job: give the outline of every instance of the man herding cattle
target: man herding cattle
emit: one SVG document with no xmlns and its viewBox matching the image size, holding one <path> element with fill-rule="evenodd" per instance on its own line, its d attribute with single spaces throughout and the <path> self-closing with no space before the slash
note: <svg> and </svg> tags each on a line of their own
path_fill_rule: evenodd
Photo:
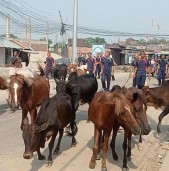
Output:
<svg viewBox="0 0 169 171">
<path fill-rule="evenodd" d="M 140 59 L 136 61 L 136 65 L 135 70 L 134 77 L 136 77 L 136 84 L 139 89 L 142 89 L 144 87 L 146 79 L 147 69 L 148 71 L 149 76 L 148 74 L 148 76 L 150 81 L 150 65 L 148 61 L 148 60 L 145 59 L 145 55 L 146 56 L 144 51 L 143 50 L 140 54 Z"/>
<path fill-rule="evenodd" d="M 114 64 L 113 60 L 114 59 L 110 58 L 110 52 L 108 51 L 106 51 L 105 56 L 106 57 L 102 59 L 101 71 L 100 75 L 101 73 L 101 77 L 102 87 L 103 89 L 109 91 L 110 88 L 111 74 L 112 67 Z M 105 82 L 107 78 L 107 87 L 106 84 Z"/>
<path fill-rule="evenodd" d="M 55 65 L 55 61 L 54 60 L 51 56 L 51 52 L 48 52 L 47 55 L 46 61 L 44 62 L 46 66 L 45 67 L 45 75 L 48 79 L 49 74 L 52 74 L 52 70 Z"/>
<path fill-rule="evenodd" d="M 158 77 L 159 85 L 158 83 L 159 86 L 164 83 L 167 72 L 168 65 L 166 59 L 165 61 L 165 56 L 163 55 L 162 54 L 161 59 L 158 63 Z"/>
</svg>

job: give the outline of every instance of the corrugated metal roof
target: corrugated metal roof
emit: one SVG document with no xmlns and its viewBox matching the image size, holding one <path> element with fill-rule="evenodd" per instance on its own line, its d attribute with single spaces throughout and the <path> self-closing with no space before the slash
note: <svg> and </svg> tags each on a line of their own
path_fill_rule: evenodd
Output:
<svg viewBox="0 0 169 171">
<path fill-rule="evenodd" d="M 21 49 L 21 47 L 7 39 L 0 37 L 0 47 L 12 48 Z"/>
</svg>

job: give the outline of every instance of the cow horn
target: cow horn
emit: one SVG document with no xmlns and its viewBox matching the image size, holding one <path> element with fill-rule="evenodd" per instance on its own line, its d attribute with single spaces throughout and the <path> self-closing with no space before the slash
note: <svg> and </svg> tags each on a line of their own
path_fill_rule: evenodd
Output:
<svg viewBox="0 0 169 171">
<path fill-rule="evenodd" d="M 33 78 L 25 78 L 24 76 L 24 80 L 28 86 L 28 87 L 32 85 L 34 81 Z"/>
<path fill-rule="evenodd" d="M 58 82 L 59 83 L 60 80 L 56 78 L 54 78 L 54 79 L 57 85 Z"/>
</svg>

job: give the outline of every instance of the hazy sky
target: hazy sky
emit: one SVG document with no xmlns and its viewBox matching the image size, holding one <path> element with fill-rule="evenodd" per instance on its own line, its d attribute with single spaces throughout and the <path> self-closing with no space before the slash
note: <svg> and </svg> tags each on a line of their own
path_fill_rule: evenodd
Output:
<svg viewBox="0 0 169 171">
<path fill-rule="evenodd" d="M 78 18 L 78 25 L 115 31 L 142 33 L 151 34 L 149 33 L 169 34 L 169 0 L 120 0 L 122 1 L 114 0 L 78 0 L 79 5 Z M 63 18 L 65 23 L 73 24 L 73 8 L 74 0 L 49 0 L 45 1 L 39 0 L 22 0 L 29 4 L 38 10 L 36 11 L 43 15 L 47 15 L 52 14 L 52 19 L 56 19 L 56 21 L 60 22 L 59 16 L 58 12 L 61 11 Z M 109 40 L 114 40 L 118 39 L 117 37 L 111 38 L 110 36 Z M 159 23 L 160 28 L 158 31 L 157 27 Z M 84 35 L 79 35 L 80 38 Z M 16 0 L 10 0 L 13 2 Z"/>
</svg>

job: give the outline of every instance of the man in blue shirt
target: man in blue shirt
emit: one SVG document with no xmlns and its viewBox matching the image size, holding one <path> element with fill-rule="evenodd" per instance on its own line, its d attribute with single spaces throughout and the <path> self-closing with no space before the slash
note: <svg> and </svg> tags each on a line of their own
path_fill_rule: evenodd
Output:
<svg viewBox="0 0 169 171">
<path fill-rule="evenodd" d="M 112 66 L 114 65 L 113 60 L 114 59 L 110 58 L 110 52 L 108 51 L 106 51 L 105 56 L 106 57 L 102 59 L 101 70 L 101 76 L 102 88 L 105 90 L 109 91 L 110 87 L 111 75 Z M 106 84 L 105 82 L 107 78 L 107 87 Z"/>
<path fill-rule="evenodd" d="M 97 53 L 95 65 L 96 65 L 95 76 L 97 78 L 100 78 L 101 66 L 101 58 L 99 53 Z M 98 76 L 99 77 L 97 77 L 97 76 Z"/>
<path fill-rule="evenodd" d="M 146 56 L 144 51 L 143 50 L 140 54 L 140 59 L 136 61 L 135 73 L 136 79 L 136 84 L 139 89 L 142 89 L 143 88 L 145 84 L 146 76 L 147 72 L 146 72 L 148 68 L 149 79 L 150 81 L 150 66 L 149 61 L 145 59 Z"/>
<path fill-rule="evenodd" d="M 82 58 L 82 53 L 80 51 L 78 59 L 78 66 L 80 67 L 82 65 L 82 61 L 83 57 Z"/>
<path fill-rule="evenodd" d="M 46 64 L 45 69 L 45 75 L 48 79 L 49 74 L 50 72 L 52 76 L 52 70 L 55 64 L 55 62 L 53 58 L 51 56 L 51 52 L 48 52 L 47 55 L 46 61 L 44 63 Z"/>
<path fill-rule="evenodd" d="M 95 60 L 92 56 L 92 53 L 90 52 L 89 51 L 88 56 L 89 56 L 87 60 L 86 59 L 87 65 L 87 70 L 89 73 L 90 74 L 94 74 L 95 70 Z"/>
<path fill-rule="evenodd" d="M 158 63 L 158 77 L 159 85 L 160 87 L 161 83 L 163 84 L 165 80 L 166 75 L 168 66 L 166 59 L 165 61 L 165 56 L 163 55 L 162 54 L 161 59 Z"/>
</svg>

